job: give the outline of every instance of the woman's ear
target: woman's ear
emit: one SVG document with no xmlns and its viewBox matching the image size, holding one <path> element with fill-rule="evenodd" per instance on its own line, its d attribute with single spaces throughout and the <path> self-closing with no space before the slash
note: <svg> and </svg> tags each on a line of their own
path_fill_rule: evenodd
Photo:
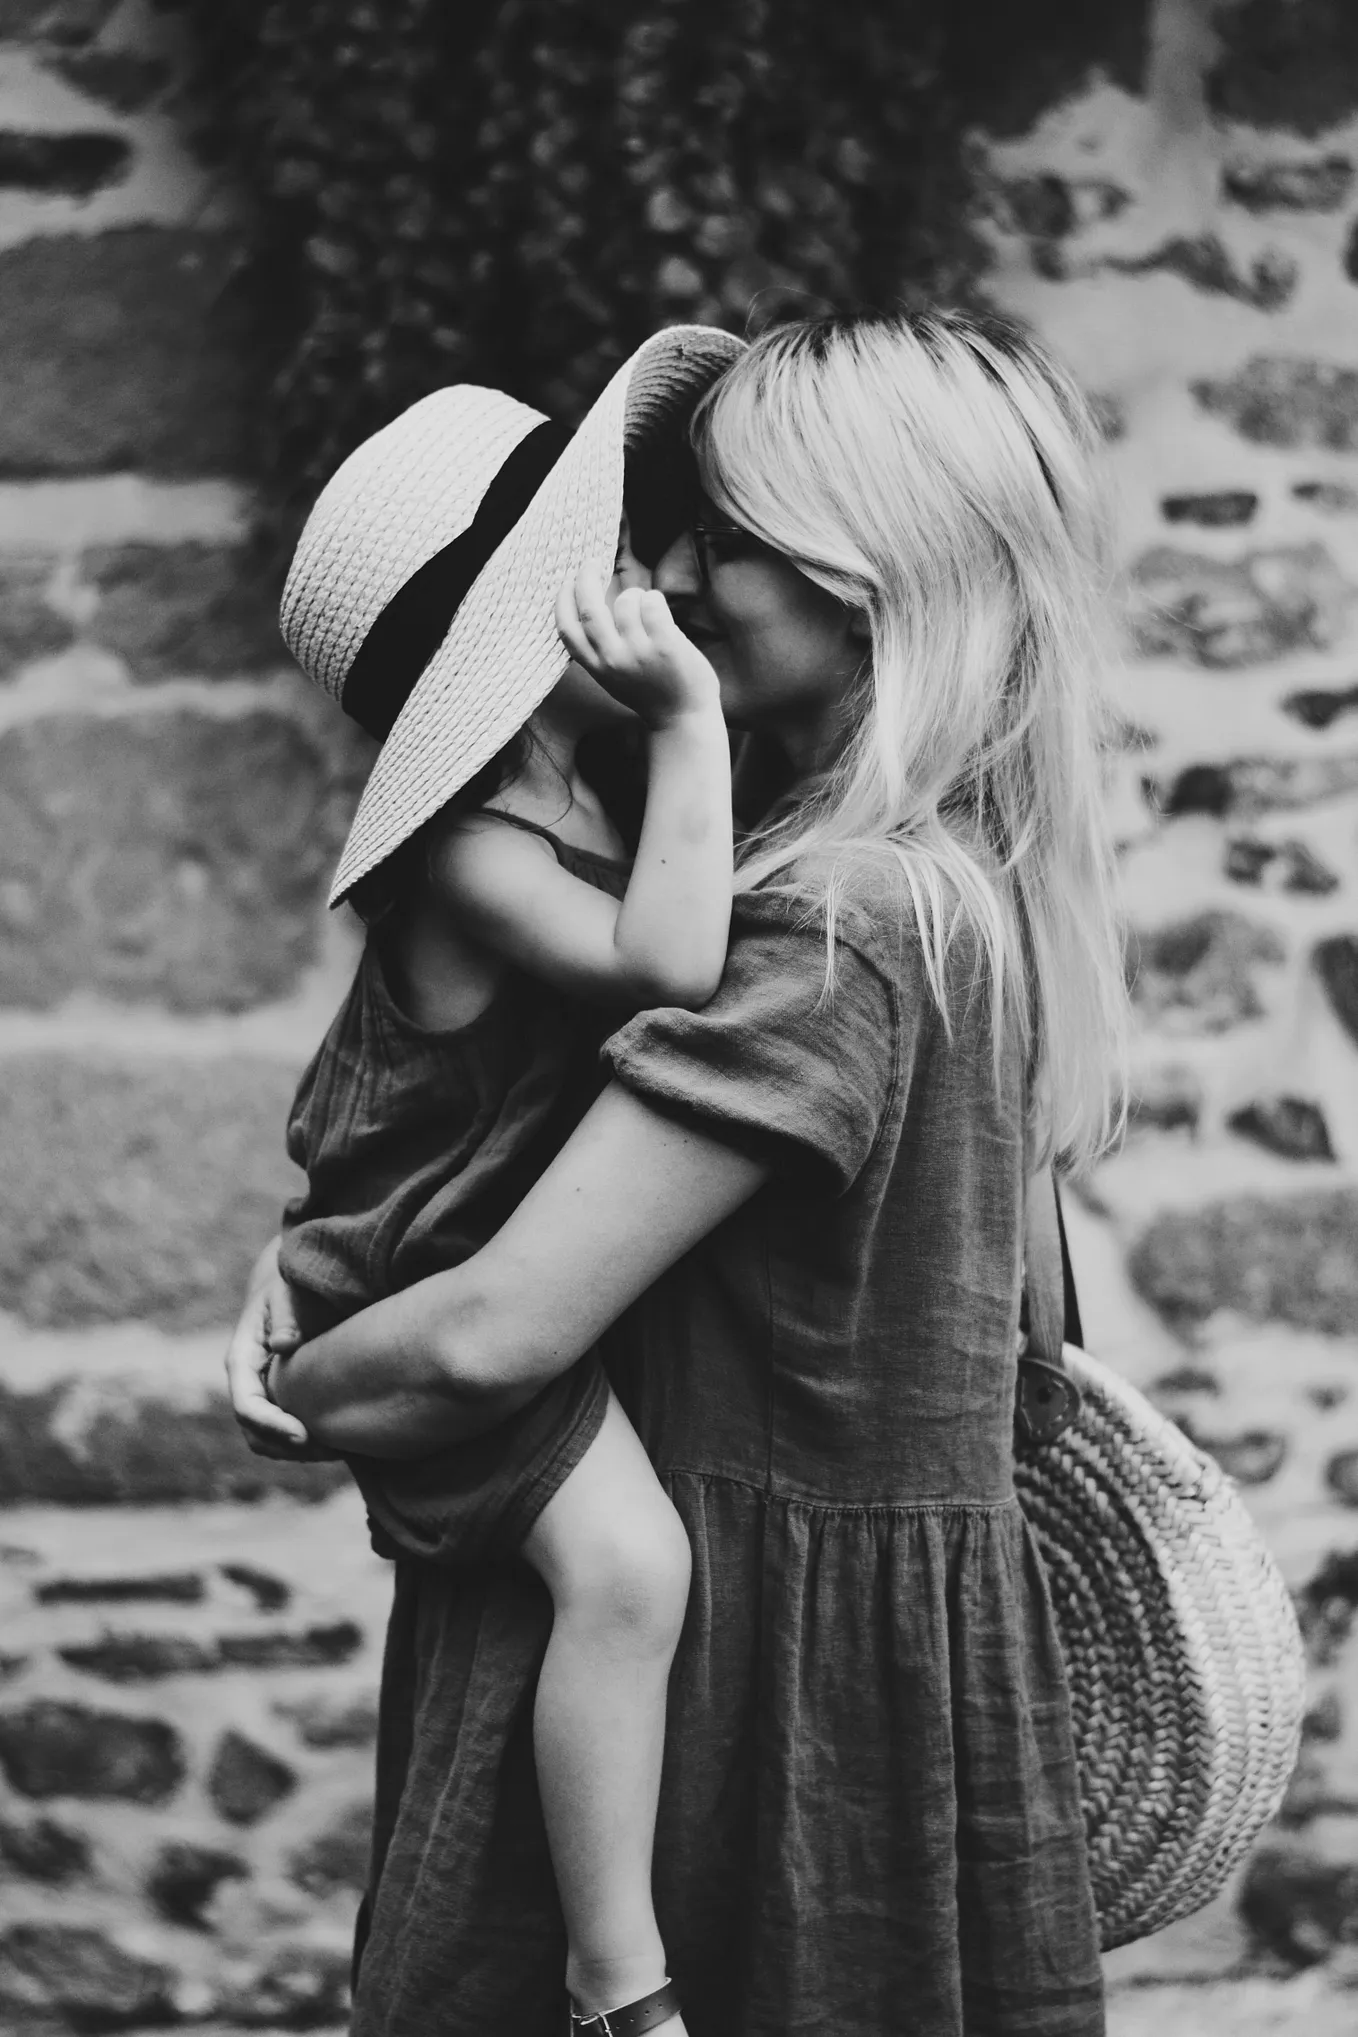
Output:
<svg viewBox="0 0 1358 2037">
<path fill-rule="evenodd" d="M 849 607 L 849 635 L 853 640 L 870 645 L 872 637 L 871 620 L 867 610 L 855 607 Z"/>
</svg>

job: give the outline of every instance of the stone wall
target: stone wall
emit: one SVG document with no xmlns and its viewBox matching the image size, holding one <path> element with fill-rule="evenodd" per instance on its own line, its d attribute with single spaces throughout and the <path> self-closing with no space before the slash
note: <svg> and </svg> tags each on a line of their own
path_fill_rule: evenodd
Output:
<svg viewBox="0 0 1358 2037">
<path fill-rule="evenodd" d="M 1352 2029 L 1358 2011 L 1358 1697 L 1358 1223 L 1358 14 L 1347 0 L 1160 0 L 1143 8 L 1140 53 L 1128 58 L 1126 7 L 1115 62 L 1071 77 L 1034 120 L 1031 102 L 987 144 L 994 295 L 1038 327 L 1098 398 L 1108 434 L 1127 599 L 1127 658 L 1114 680 L 1127 734 L 1112 793 L 1136 973 L 1136 1108 L 1129 1139 L 1071 1212 L 1088 1339 L 1150 1393 L 1239 1479 L 1302 1601 L 1315 1684 L 1303 1759 L 1285 1809 L 1248 1871 L 1210 1912 L 1112 1958 L 1117 2033 Z"/>
<path fill-rule="evenodd" d="M 326 1471 L 277 1473 L 241 1451 L 219 1393 L 219 1357 L 244 1271 L 289 1184 L 278 1131 L 297 1068 L 329 1017 L 354 951 L 322 895 L 365 756 L 284 668 L 253 528 L 250 383 L 230 282 L 247 222 L 187 149 L 174 16 L 142 0 L 0 0 L 0 976 L 0 1937 L 0 2030 L 22 2037 L 100 2027 L 314 2028 L 338 2024 L 364 1828 L 385 1585 L 351 1494 Z M 1113 1957 L 1114 2033 L 1351 2029 L 1358 1972 L 1358 1182 L 1358 30 L 1348 0 L 1117 0 L 1027 62 L 996 98 L 982 143 L 993 292 L 1053 340 L 1101 403 L 1116 486 L 1128 600 L 1123 747 L 1111 790 L 1138 972 L 1137 1112 L 1127 1144 L 1070 1210 L 1089 1336 L 1240 1478 L 1301 1599 L 1315 1667 L 1306 1752 L 1283 1817 L 1229 1893 L 1200 1918 Z"/>
<path fill-rule="evenodd" d="M 254 395 L 230 286 L 244 228 L 226 191 L 187 153 L 175 19 L 139 0 L 4 0 L 0 7 L 0 1081 L 0 2027 L 7 2035 L 176 2022 L 301 2029 L 342 2019 L 353 1909 L 364 1870 L 375 1691 L 387 1586 L 351 1496 L 329 1469 L 279 1474 L 243 1452 L 219 1391 L 223 1327 L 289 1182 L 279 1131 L 298 1068 L 340 992 L 352 952 L 323 895 L 364 757 L 284 663 L 245 464 Z"/>
</svg>

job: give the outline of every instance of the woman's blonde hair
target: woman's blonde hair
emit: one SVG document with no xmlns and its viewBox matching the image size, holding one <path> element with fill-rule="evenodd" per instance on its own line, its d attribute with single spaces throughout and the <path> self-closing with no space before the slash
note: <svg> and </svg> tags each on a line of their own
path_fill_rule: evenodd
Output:
<svg viewBox="0 0 1358 2037">
<path fill-rule="evenodd" d="M 948 952 L 960 927 L 971 927 L 990 995 L 997 1077 L 1007 1029 L 1016 1025 L 1033 1073 L 1032 1120 L 1037 1155 L 1087 1165 L 1121 1130 L 1126 993 L 1101 792 L 1106 551 L 1104 514 L 1092 459 L 1098 432 L 1077 388 L 1027 337 L 997 321 L 936 314 L 822 320 L 778 327 L 762 336 L 702 402 L 692 432 L 704 486 L 716 505 L 834 596 L 866 614 L 872 645 L 844 744 L 833 767 L 807 798 L 757 833 L 743 852 L 737 885 L 790 884 L 825 916 L 831 982 L 836 914 L 865 861 L 887 857 L 903 871 L 918 922 L 930 987 L 948 1023 Z"/>
</svg>

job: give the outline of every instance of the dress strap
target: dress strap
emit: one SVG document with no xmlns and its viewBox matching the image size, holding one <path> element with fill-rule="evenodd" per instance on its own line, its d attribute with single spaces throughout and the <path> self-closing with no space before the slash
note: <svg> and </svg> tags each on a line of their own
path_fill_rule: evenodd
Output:
<svg viewBox="0 0 1358 2037">
<path fill-rule="evenodd" d="M 526 833 L 540 837 L 548 843 L 559 862 L 563 861 L 564 844 L 546 827 L 500 809 L 483 807 L 476 810 L 476 817 L 486 817 Z"/>
</svg>

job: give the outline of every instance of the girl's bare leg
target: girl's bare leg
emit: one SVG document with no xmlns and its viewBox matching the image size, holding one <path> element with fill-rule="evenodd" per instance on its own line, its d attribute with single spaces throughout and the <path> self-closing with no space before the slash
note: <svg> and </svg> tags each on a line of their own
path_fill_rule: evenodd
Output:
<svg viewBox="0 0 1358 2037">
<path fill-rule="evenodd" d="M 539 1679 L 534 1724 L 540 1794 L 568 1936 L 567 1986 L 581 2014 L 598 2014 L 644 1997 L 663 1984 L 667 1966 L 651 1898 L 652 1853 L 662 1757 L 667 1683 L 686 1603 L 691 1558 L 686 1535 L 621 1407 L 611 1393 L 603 1424 L 585 1456 L 543 1511 L 524 1545 L 524 1555 L 549 1587 L 555 1622 Z M 667 2037 L 682 2037 L 682 2020 L 663 2025 Z"/>
</svg>

